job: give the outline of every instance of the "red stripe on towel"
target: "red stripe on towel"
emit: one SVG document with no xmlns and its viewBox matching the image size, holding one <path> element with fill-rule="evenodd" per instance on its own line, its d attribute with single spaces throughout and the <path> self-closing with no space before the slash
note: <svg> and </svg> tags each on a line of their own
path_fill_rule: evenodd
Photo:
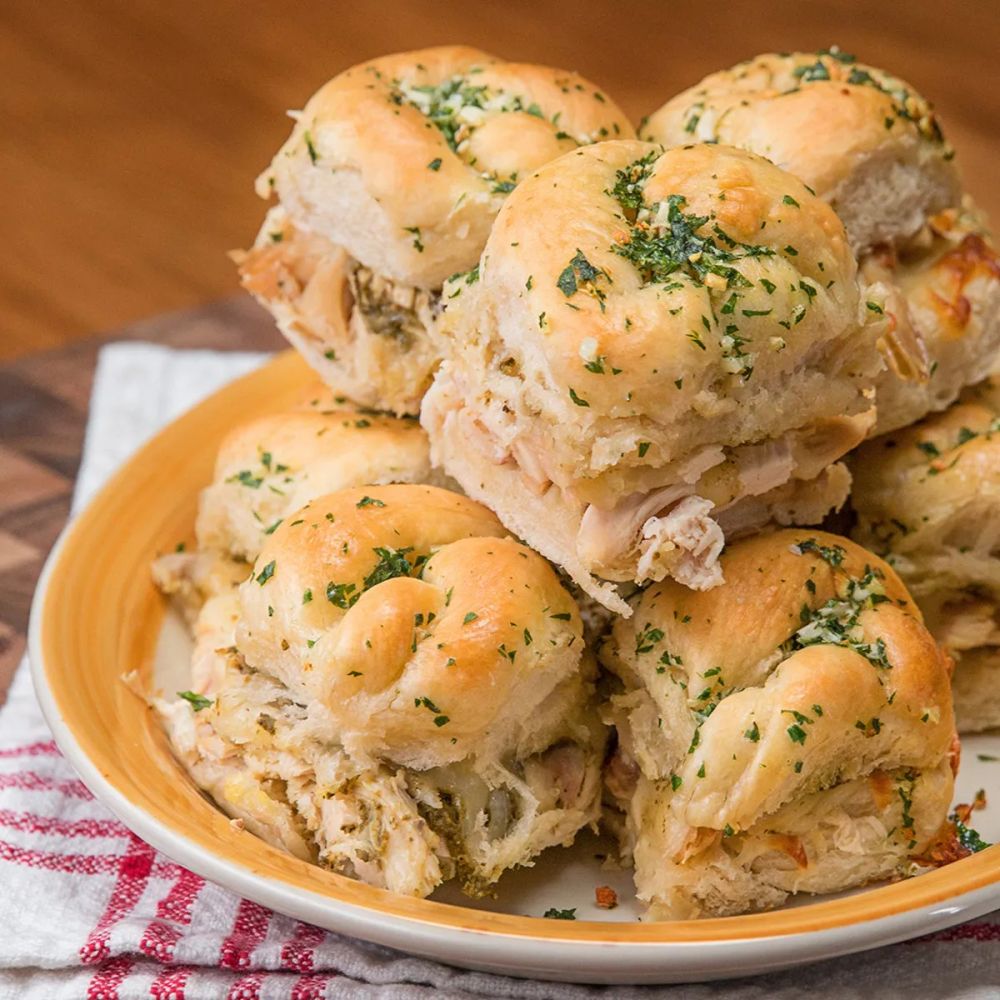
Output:
<svg viewBox="0 0 1000 1000">
<path fill-rule="evenodd" d="M 273 915 L 271 910 L 247 899 L 242 899 L 237 910 L 232 931 L 223 943 L 220 953 L 220 964 L 224 967 L 232 969 L 242 969 L 250 967 L 252 954 L 255 949 L 265 938 Z"/>
<path fill-rule="evenodd" d="M 293 938 L 282 946 L 280 958 L 282 968 L 305 973 L 312 972 L 314 966 L 313 949 L 321 943 L 325 935 L 324 930 L 302 922 L 297 922 Z"/>
<path fill-rule="evenodd" d="M 158 901 L 155 919 L 151 921 L 145 930 L 139 944 L 139 950 L 157 961 L 168 962 L 173 961 L 175 948 L 183 933 L 185 927 L 190 923 L 193 906 L 205 883 L 201 876 L 182 868 L 168 894 Z"/>
<path fill-rule="evenodd" d="M 110 956 L 110 934 L 115 925 L 131 913 L 142 895 L 152 872 L 155 859 L 155 850 L 135 835 L 130 835 L 130 844 L 125 854 L 120 860 L 117 880 L 109 896 L 104 912 L 79 952 L 81 960 L 88 965 L 107 960 Z"/>
</svg>

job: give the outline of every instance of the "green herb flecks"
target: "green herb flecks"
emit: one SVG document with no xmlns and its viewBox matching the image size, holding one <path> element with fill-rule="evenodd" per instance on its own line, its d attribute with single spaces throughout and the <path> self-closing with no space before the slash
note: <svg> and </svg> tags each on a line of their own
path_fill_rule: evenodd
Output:
<svg viewBox="0 0 1000 1000">
<path fill-rule="evenodd" d="M 368 590 L 387 580 L 397 577 L 409 576 L 415 566 L 405 557 L 414 550 L 410 548 L 395 549 L 383 547 L 377 547 L 373 549 L 379 560 L 373 569 L 364 579 L 364 590 Z"/>
<path fill-rule="evenodd" d="M 953 816 L 957 838 L 961 846 L 972 853 L 977 853 L 988 848 L 992 845 L 983 839 L 981 835 L 975 830 L 965 825 L 964 823 Z"/>
<path fill-rule="evenodd" d="M 434 724 L 439 728 L 447 724 L 451 720 L 448 716 L 442 713 L 441 709 L 427 696 L 414 698 L 414 706 L 425 708 L 434 714 Z"/>
<path fill-rule="evenodd" d="M 637 655 L 644 654 L 652 651 L 656 644 L 663 640 L 665 634 L 663 630 L 652 627 L 648 622 L 638 633 L 636 639 L 635 651 Z"/>
<path fill-rule="evenodd" d="M 352 607 L 361 596 L 354 583 L 336 583 L 331 581 L 327 584 L 325 593 L 328 601 L 337 607 L 346 610 Z"/>
<path fill-rule="evenodd" d="M 724 280 L 726 288 L 746 288 L 751 284 L 734 265 L 742 259 L 774 256 L 774 250 L 768 247 L 742 243 L 729 237 L 718 227 L 714 227 L 714 236 L 700 232 L 710 221 L 709 216 L 698 216 L 683 212 L 686 200 L 681 194 L 671 194 L 666 201 L 667 208 L 665 221 L 661 221 L 662 215 L 659 204 L 649 207 L 650 220 L 643 219 L 633 226 L 626 242 L 612 244 L 611 250 L 631 262 L 639 272 L 646 284 L 667 282 L 673 275 L 683 274 L 701 286 L 710 274 Z M 726 245 L 720 247 L 717 237 Z"/>
<path fill-rule="evenodd" d="M 574 296 L 579 290 L 596 299 L 603 313 L 605 309 L 606 292 L 598 286 L 598 280 L 603 279 L 610 283 L 611 279 L 606 271 L 593 265 L 579 248 L 559 276 L 555 283 L 567 298 Z"/>
<path fill-rule="evenodd" d="M 841 565 L 846 554 L 846 550 L 838 545 L 828 546 L 822 546 L 813 538 L 796 542 L 794 549 L 797 554 L 812 552 L 818 555 L 832 567 L 836 568 Z"/>
<path fill-rule="evenodd" d="M 825 644 L 841 646 L 853 650 L 880 669 L 891 669 L 884 640 L 878 637 L 874 642 L 866 642 L 860 618 L 862 612 L 888 600 L 880 572 L 866 565 L 863 577 L 847 579 L 841 596 L 830 599 L 814 611 L 804 604 L 800 614 L 802 627 L 782 646 L 786 653 L 813 645 Z M 802 542 L 796 547 L 802 549 Z M 830 565 L 839 566 L 836 561 Z"/>
<path fill-rule="evenodd" d="M 199 712 L 209 707 L 214 703 L 213 699 L 208 698 L 200 694 L 188 690 L 177 692 L 178 697 L 182 698 L 190 704 L 194 712 Z"/>
</svg>

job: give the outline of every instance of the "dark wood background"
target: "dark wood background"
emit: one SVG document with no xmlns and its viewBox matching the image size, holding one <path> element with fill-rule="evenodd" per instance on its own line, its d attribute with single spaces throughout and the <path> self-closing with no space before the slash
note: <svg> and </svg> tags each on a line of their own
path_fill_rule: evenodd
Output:
<svg viewBox="0 0 1000 1000">
<path fill-rule="evenodd" d="M 3 318 L 0 358 L 51 347 L 160 312 L 200 304 L 236 290 L 226 251 L 249 241 L 262 213 L 251 184 L 291 127 L 284 110 L 299 107 L 322 82 L 347 66 L 377 54 L 443 42 L 467 42 L 509 57 L 577 69 L 609 91 L 636 119 L 709 72 L 762 51 L 825 47 L 834 43 L 905 77 L 937 103 L 972 191 L 1000 219 L 997 165 L 1000 161 L 1000 4 L 995 0 L 824 0 L 724 0 L 486 0 L 362 3 L 298 0 L 4 0 L 0 7 L 0 110 L 4 131 L 0 149 L 5 237 L 0 243 L 0 308 Z"/>
<path fill-rule="evenodd" d="M 388 51 L 463 41 L 508 57 L 577 69 L 609 91 L 636 119 L 707 73 L 762 51 L 839 46 L 908 79 L 937 104 L 972 193 L 1000 220 L 1000 2 L 810 0 L 674 0 L 528 0 L 350 4 L 315 0 L 5 0 L 0 5 L 0 160 L 4 229 L 0 250 L 0 397 L 0 697 L 23 649 L 28 607 L 42 561 L 65 519 L 80 452 L 94 358 L 100 342 L 115 337 L 145 338 L 179 346 L 266 348 L 280 343 L 261 311 L 242 298 L 218 302 L 238 289 L 226 251 L 250 241 L 263 211 L 251 184 L 290 129 L 284 110 L 299 107 L 323 81 L 351 64 Z"/>
</svg>

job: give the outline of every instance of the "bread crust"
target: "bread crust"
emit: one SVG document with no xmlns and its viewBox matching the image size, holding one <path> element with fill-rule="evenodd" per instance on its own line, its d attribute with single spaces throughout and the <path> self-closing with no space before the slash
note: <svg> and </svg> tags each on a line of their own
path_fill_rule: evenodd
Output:
<svg viewBox="0 0 1000 1000">
<path fill-rule="evenodd" d="M 852 537 L 890 561 L 909 586 L 925 614 L 929 628 L 956 660 L 955 703 L 960 730 L 967 733 L 1000 725 L 1000 569 L 996 541 L 1000 518 L 1000 378 L 994 377 L 965 391 L 960 401 L 944 412 L 867 443 L 850 459 L 855 481 L 851 499 L 858 521 Z"/>
<path fill-rule="evenodd" d="M 236 643 L 250 666 L 268 671 L 291 688 L 324 705 L 336 723 L 343 744 L 354 757 L 378 756 L 421 768 L 445 765 L 477 752 L 484 755 L 537 738 L 529 706 L 539 706 L 561 682 L 578 674 L 583 653 L 582 627 L 575 603 L 545 560 L 513 540 L 491 512 L 464 496 L 431 486 L 391 485 L 344 490 L 315 500 L 272 534 L 258 556 L 253 577 L 240 588 L 241 620 Z"/>
<path fill-rule="evenodd" d="M 198 548 L 242 560 L 254 560 L 263 544 L 283 519 L 317 496 L 359 484 L 412 483 L 432 482 L 440 478 L 431 470 L 427 438 L 417 422 L 359 410 L 319 383 L 303 392 L 302 403 L 291 411 L 254 418 L 234 428 L 220 444 L 212 483 L 202 492 L 196 525 Z"/>
<path fill-rule="evenodd" d="M 951 147 L 946 143 L 931 105 L 906 82 L 837 50 L 815 53 L 765 54 L 712 75 L 668 101 L 639 127 L 642 138 L 673 145 L 699 141 L 723 142 L 755 151 L 802 179 L 822 198 L 830 202 L 844 221 L 854 249 L 860 253 L 882 243 L 893 244 L 917 234 L 929 217 L 958 203 L 960 190 Z"/>
<path fill-rule="evenodd" d="M 865 307 L 842 226 L 831 209 L 796 180 L 758 156 L 728 147 L 705 145 L 667 150 L 637 141 L 615 141 L 585 147 L 541 168 L 512 194 L 492 229 L 476 282 L 456 281 L 446 291 L 448 305 L 439 327 L 448 360 L 423 404 L 422 421 L 432 441 L 433 456 L 466 490 L 490 504 L 514 527 L 518 506 L 554 490 L 573 532 L 587 524 L 587 506 L 605 515 L 639 518 L 621 537 L 636 551 L 615 559 L 596 555 L 589 541 L 559 552 L 541 536 L 545 527 L 516 522 L 518 533 L 567 568 L 582 562 L 587 572 L 613 580 L 661 578 L 669 565 L 639 573 L 639 531 L 646 521 L 693 494 L 719 510 L 747 494 L 814 477 L 862 439 L 872 418 L 867 390 L 882 363 L 875 344 L 883 319 Z M 743 472 L 770 463 L 768 474 L 748 485 Z M 573 579 L 600 601 L 599 588 L 577 572 Z M 672 493 L 647 510 L 643 504 L 660 489 Z M 773 444 L 785 457 L 764 454 Z M 485 457 L 468 458 L 470 446 Z"/>
<path fill-rule="evenodd" d="M 779 904 L 793 891 L 834 891 L 901 871 L 939 835 L 949 807 L 955 734 L 949 683 L 950 662 L 924 627 L 919 610 L 892 568 L 848 539 L 799 529 L 755 536 L 730 546 L 722 557 L 727 584 L 698 594 L 667 580 L 644 591 L 631 620 L 618 620 L 600 658 L 622 681 L 622 692 L 611 699 L 608 716 L 618 727 L 620 750 L 640 771 L 634 789 L 621 789 L 635 854 L 637 891 L 658 918 L 730 914 Z M 845 796 L 854 803 L 850 823 L 843 814 Z M 861 846 L 845 847 L 851 829 Z"/>
<path fill-rule="evenodd" d="M 508 188 L 533 169 L 578 144 L 634 133 L 624 114 L 602 91 L 577 74 L 547 67 L 508 62 L 467 46 L 443 46 L 377 58 L 344 71 L 322 87 L 305 105 L 290 136 L 259 181 L 258 190 L 264 198 L 274 192 L 296 225 L 320 234 L 384 277 L 416 287 L 435 289 L 451 274 L 473 267 Z"/>
<path fill-rule="evenodd" d="M 250 251 L 236 254 L 243 283 L 274 316 L 282 332 L 329 384 L 359 403 L 400 414 L 416 414 L 440 359 L 434 333 L 441 285 L 448 276 L 474 268 L 493 221 L 506 196 L 532 170 L 564 152 L 603 138 L 635 135 L 623 112 L 602 91 L 577 74 L 542 66 L 507 62 L 465 46 L 446 46 L 378 58 L 346 70 L 322 87 L 296 117 L 296 127 L 256 185 L 261 196 L 279 198 Z"/>
</svg>

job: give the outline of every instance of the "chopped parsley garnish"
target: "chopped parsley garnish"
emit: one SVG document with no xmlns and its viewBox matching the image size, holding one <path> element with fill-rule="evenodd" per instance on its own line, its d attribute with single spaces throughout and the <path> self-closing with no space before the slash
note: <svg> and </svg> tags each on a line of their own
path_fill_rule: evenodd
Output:
<svg viewBox="0 0 1000 1000">
<path fill-rule="evenodd" d="M 596 267 L 588 261 L 582 251 L 578 248 L 574 256 L 558 277 L 556 284 L 567 298 L 571 297 L 579 291 L 585 291 L 598 301 L 602 311 L 604 311 L 605 292 L 597 287 L 597 280 L 602 277 L 610 282 L 610 276 L 602 269 Z"/>
<path fill-rule="evenodd" d="M 435 158 L 427 164 L 427 168 L 435 172 L 439 170 L 442 164 L 442 158 Z"/>
<path fill-rule="evenodd" d="M 356 505 L 357 508 L 374 507 L 383 508 L 387 505 L 381 500 L 366 495 L 359 500 Z"/>
<path fill-rule="evenodd" d="M 413 85 L 398 79 L 393 79 L 390 100 L 397 105 L 408 104 L 418 109 L 441 133 L 449 147 L 460 154 L 466 150 L 469 137 L 484 117 L 483 112 L 501 113 L 518 111 L 544 119 L 544 113 L 537 103 L 527 103 L 521 98 L 476 82 L 475 75 L 480 69 L 473 67 L 464 74 L 455 75 L 437 84 Z"/>
<path fill-rule="evenodd" d="M 304 140 L 309 157 L 312 164 L 315 165 L 319 158 L 317 149 L 310 131 L 306 130 L 304 133 Z"/>
<path fill-rule="evenodd" d="M 443 714 L 438 706 L 437 706 L 427 696 L 414 698 L 414 707 L 423 707 L 434 713 L 434 724 L 439 728 L 445 725 L 450 721 L 449 717 Z"/>
<path fill-rule="evenodd" d="M 643 629 L 637 634 L 635 651 L 637 655 L 651 652 L 654 646 L 664 638 L 665 633 L 661 629 L 652 627 L 648 622 Z"/>
<path fill-rule="evenodd" d="M 276 562 L 273 560 L 266 565 L 265 565 L 256 578 L 256 582 L 262 586 L 275 574 Z"/>
<path fill-rule="evenodd" d="M 841 565 L 846 554 L 846 550 L 839 545 L 825 546 L 820 545 L 815 539 L 811 538 L 796 543 L 792 550 L 800 554 L 812 552 L 818 555 L 834 569 Z"/>
<path fill-rule="evenodd" d="M 463 625 L 468 624 L 475 620 L 479 617 L 477 613 L 471 611 L 466 613 L 463 619 Z"/>
<path fill-rule="evenodd" d="M 967 826 L 960 820 L 953 817 L 956 831 L 956 835 L 961 846 L 972 853 L 977 853 L 988 848 L 992 845 L 985 841 L 977 831 Z"/>
<path fill-rule="evenodd" d="M 360 596 L 354 583 L 340 583 L 328 582 L 326 589 L 326 597 L 329 602 L 342 609 L 346 610 L 352 607 L 356 603 Z"/>
<path fill-rule="evenodd" d="M 368 590 L 387 580 L 397 577 L 409 576 L 414 567 L 406 557 L 408 553 L 412 552 L 412 548 L 393 549 L 384 547 L 377 547 L 372 549 L 379 558 L 378 562 L 371 572 L 364 578 L 364 590 Z"/>
<path fill-rule="evenodd" d="M 665 283 L 673 275 L 681 273 L 701 286 L 709 274 L 724 279 L 726 288 L 748 287 L 749 283 L 733 264 L 745 258 L 772 256 L 775 252 L 768 247 L 742 243 L 733 239 L 715 225 L 715 236 L 726 246 L 720 246 L 714 237 L 698 233 L 710 222 L 710 217 L 684 213 L 686 200 L 681 194 L 671 194 L 666 200 L 666 221 L 659 221 L 662 214 L 659 205 L 650 207 L 651 221 L 642 225 L 633 226 L 625 243 L 613 243 L 610 250 L 632 262 L 646 283 Z M 628 203 L 620 202 L 627 213 L 634 201 L 630 195 Z M 641 189 L 638 194 L 641 209 Z M 619 171 L 620 177 L 626 172 Z"/>
<path fill-rule="evenodd" d="M 881 637 L 870 643 L 866 643 L 860 621 L 861 612 L 887 600 L 880 574 L 868 566 L 860 579 L 848 579 L 842 598 L 832 598 L 814 611 L 804 604 L 800 618 L 804 624 L 784 645 L 786 652 L 819 644 L 837 645 L 853 650 L 877 667 L 891 670 L 884 641 Z"/>
<path fill-rule="evenodd" d="M 548 919 L 569 920 L 576 920 L 576 908 L 563 909 L 549 908 L 544 912 L 543 917 Z"/>
<path fill-rule="evenodd" d="M 827 81 L 831 79 L 829 71 L 821 59 L 818 59 L 813 65 L 797 67 L 793 72 L 794 76 L 805 82 L 811 82 L 820 80 Z"/>
<path fill-rule="evenodd" d="M 421 238 L 421 232 L 420 227 L 403 227 L 404 231 L 410 233 L 413 237 L 412 245 L 418 252 L 422 253 L 425 248 Z"/>
<path fill-rule="evenodd" d="M 243 470 L 225 480 L 228 482 L 237 482 L 246 487 L 254 489 L 258 489 L 261 485 L 263 481 L 263 477 L 255 477 L 250 470 Z"/>
<path fill-rule="evenodd" d="M 177 695 L 189 703 L 195 712 L 199 712 L 209 707 L 214 703 L 213 700 L 189 690 L 187 691 L 178 691 Z"/>
<path fill-rule="evenodd" d="M 845 82 L 849 85 L 870 87 L 888 96 L 892 103 L 892 110 L 896 117 L 910 121 L 924 137 L 936 143 L 944 143 L 944 138 L 939 125 L 930 109 L 905 86 L 898 81 L 877 78 L 870 72 L 853 64 Z M 835 49 L 818 51 L 816 61 L 810 65 L 798 66 L 792 73 L 802 83 L 832 80 L 830 67 L 823 61 L 823 57 L 828 57 L 848 66 L 854 62 L 854 57 Z M 887 115 L 883 121 L 886 130 L 892 128 L 895 119 Z M 954 152 L 947 147 L 944 154 L 946 159 L 950 159 Z"/>
<path fill-rule="evenodd" d="M 617 200 L 623 211 L 628 222 L 634 223 L 644 202 L 642 190 L 642 186 L 651 174 L 653 165 L 661 154 L 654 150 L 641 159 L 635 161 L 623 170 L 617 171 L 615 185 L 609 193 Z"/>
<path fill-rule="evenodd" d="M 573 387 L 569 387 L 569 396 L 574 404 L 581 407 L 589 407 L 590 403 L 585 399 L 581 398 L 575 391 Z"/>
</svg>

